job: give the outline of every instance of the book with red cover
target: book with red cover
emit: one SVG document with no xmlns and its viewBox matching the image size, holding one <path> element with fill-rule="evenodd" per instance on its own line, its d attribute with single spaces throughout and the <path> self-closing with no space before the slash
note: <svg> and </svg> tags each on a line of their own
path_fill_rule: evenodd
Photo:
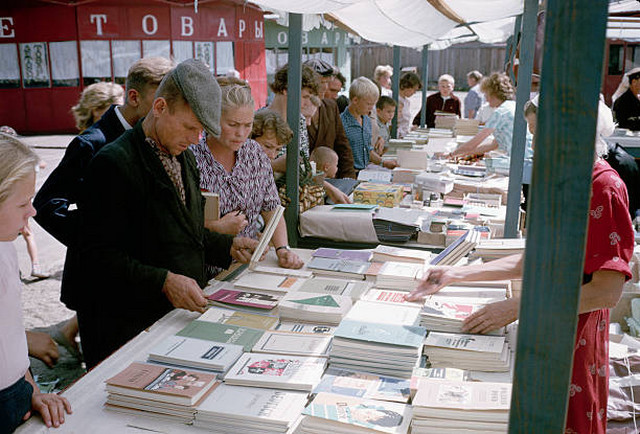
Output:
<svg viewBox="0 0 640 434">
<path fill-rule="evenodd" d="M 277 306 L 280 299 L 278 296 L 271 294 L 243 291 L 228 289 L 220 289 L 207 297 L 209 300 L 220 303 L 243 306 L 254 308 L 270 310 Z"/>
</svg>

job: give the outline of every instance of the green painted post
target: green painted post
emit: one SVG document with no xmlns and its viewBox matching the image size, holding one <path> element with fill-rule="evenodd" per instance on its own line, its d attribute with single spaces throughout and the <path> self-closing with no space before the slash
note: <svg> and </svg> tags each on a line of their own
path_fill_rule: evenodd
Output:
<svg viewBox="0 0 640 434">
<path fill-rule="evenodd" d="M 516 108 L 514 122 L 511 153 L 506 217 L 504 230 L 505 238 L 513 238 L 517 236 L 520 205 L 523 165 L 525 151 L 527 126 L 523 114 L 523 108 L 530 95 L 536 32 L 537 22 L 538 0 L 525 0 L 523 17 L 522 30 L 520 41 L 520 61 L 518 72 L 516 94 Z"/>
<path fill-rule="evenodd" d="M 542 77 L 530 205 L 529 204 L 527 240 L 514 381 L 509 426 L 509 433 L 564 433 L 584 259 L 598 103 L 605 40 L 608 0 L 591 0 L 587 8 L 582 0 L 548 0 L 547 7 Z"/>
<path fill-rule="evenodd" d="M 422 51 L 422 71 L 423 75 L 422 79 L 423 83 L 422 92 L 422 106 L 424 109 L 426 102 L 427 94 L 428 76 L 428 45 L 424 45 Z M 421 128 L 424 128 L 426 124 L 426 110 L 421 110 L 420 124 Z"/>
<path fill-rule="evenodd" d="M 289 126 L 293 132 L 293 137 L 287 146 L 286 194 L 290 201 L 285 213 L 289 245 L 297 247 L 298 237 L 299 197 L 298 187 L 299 167 L 299 136 L 301 93 L 301 70 L 302 48 L 302 14 L 289 13 L 289 38 L 287 101 L 287 119 Z"/>
<path fill-rule="evenodd" d="M 393 46 L 393 67 L 392 86 L 392 90 L 394 99 L 399 100 L 399 82 L 401 73 L 400 58 L 400 46 Z M 397 138 L 398 109 L 398 106 L 396 106 L 396 114 L 392 120 L 392 124 L 391 137 Z"/>
</svg>

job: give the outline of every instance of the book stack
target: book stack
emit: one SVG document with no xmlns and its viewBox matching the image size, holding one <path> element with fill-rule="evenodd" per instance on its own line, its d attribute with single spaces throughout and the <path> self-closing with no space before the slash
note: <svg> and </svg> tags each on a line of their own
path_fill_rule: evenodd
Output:
<svg viewBox="0 0 640 434">
<path fill-rule="evenodd" d="M 170 336 L 151 349 L 148 358 L 151 361 L 207 370 L 211 370 L 221 372 L 226 372 L 238 359 L 243 353 L 243 347 L 239 345 L 218 343 L 205 340 L 178 336 Z"/>
<path fill-rule="evenodd" d="M 363 372 L 351 370 L 329 368 L 325 373 L 320 382 L 313 391 L 314 395 L 322 392 L 368 399 L 407 403 L 410 397 L 410 384 L 409 380 L 375 375 Z"/>
<path fill-rule="evenodd" d="M 439 111 L 435 111 L 435 129 L 443 129 L 452 130 L 455 126 L 458 119 L 458 115 L 457 114 Z"/>
<path fill-rule="evenodd" d="M 206 322 L 226 324 L 262 330 L 267 330 L 272 329 L 278 324 L 279 320 L 277 316 L 260 313 L 251 313 L 234 310 L 222 307 L 209 307 L 197 320 Z"/>
<path fill-rule="evenodd" d="M 378 169 L 364 169 L 358 172 L 358 180 L 368 182 L 375 182 L 390 183 L 392 179 L 392 171 L 378 167 Z"/>
<path fill-rule="evenodd" d="M 305 357 L 276 354 L 261 354 L 245 353 L 228 372 L 224 378 L 225 384 L 234 385 L 304 391 L 310 392 L 320 381 L 327 359 L 317 357 Z"/>
<path fill-rule="evenodd" d="M 330 366 L 334 368 L 362 370 L 376 374 L 402 378 L 410 378 L 413 368 L 418 364 L 421 354 L 422 343 L 427 331 L 422 327 L 362 322 L 345 319 L 336 329 L 329 360 Z"/>
<path fill-rule="evenodd" d="M 113 411 L 129 414 L 147 414 L 156 417 L 186 423 L 193 421 L 197 405 L 217 384 L 215 374 L 185 370 L 181 368 L 134 362 L 115 376 L 106 380 L 106 389 L 108 393 L 106 408 Z"/>
<path fill-rule="evenodd" d="M 419 149 L 400 149 L 397 151 L 398 165 L 401 167 L 410 169 L 425 170 L 427 169 L 430 154 L 428 151 Z"/>
<path fill-rule="evenodd" d="M 318 248 L 313 252 L 312 257 L 316 257 L 332 259 L 350 260 L 351 261 L 367 262 L 371 261 L 372 256 L 372 252 L 369 250 L 350 250 L 330 248 Z"/>
<path fill-rule="evenodd" d="M 370 284 L 366 282 L 361 281 L 332 278 L 311 278 L 304 283 L 297 292 L 304 292 L 325 294 L 347 296 L 351 298 L 354 302 L 358 300 L 365 291 L 369 288 Z"/>
<path fill-rule="evenodd" d="M 504 336 L 492 336 L 452 333 L 430 332 L 424 343 L 424 353 L 428 358 L 432 367 L 451 367 L 460 369 L 495 372 L 509 371 L 511 367 L 511 352 Z"/>
<path fill-rule="evenodd" d="M 387 151 L 384 155 L 396 155 L 398 149 L 411 149 L 416 142 L 410 139 L 390 139 L 387 146 L 388 147 Z"/>
<path fill-rule="evenodd" d="M 473 258 L 480 258 L 485 262 L 524 252 L 526 240 L 523 238 L 518 239 L 493 239 L 480 241 L 473 252 Z"/>
<path fill-rule="evenodd" d="M 450 193 L 454 187 L 454 178 L 445 174 L 424 172 L 416 176 L 414 183 L 414 187 L 432 192 L 444 194 Z"/>
<path fill-rule="evenodd" d="M 475 119 L 456 119 L 454 126 L 454 132 L 456 136 L 474 136 L 478 133 L 479 129 L 479 120 Z"/>
<path fill-rule="evenodd" d="M 214 342 L 225 343 L 240 345 L 244 348 L 244 351 L 250 351 L 264 333 L 264 330 L 260 330 L 231 324 L 220 323 L 198 320 L 194 320 L 175 335 L 180 336 L 198 339 L 207 340 Z"/>
<path fill-rule="evenodd" d="M 430 265 L 454 265 L 461 259 L 467 255 L 478 243 L 481 237 L 481 233 L 478 231 L 472 230 L 468 230 L 445 248 L 441 253 L 431 260 Z"/>
<path fill-rule="evenodd" d="M 458 381 L 456 382 L 468 381 L 472 381 L 469 371 L 453 368 L 427 368 L 417 367 L 413 369 L 410 381 L 410 386 L 411 398 L 414 399 L 418 389 L 420 388 L 423 381 L 441 380 Z"/>
<path fill-rule="evenodd" d="M 366 273 L 370 266 L 370 262 L 360 261 L 356 261 L 340 259 L 333 259 L 317 257 L 313 257 L 306 265 L 314 274 L 327 276 L 340 277 L 344 277 L 353 279 L 364 280 Z"/>
<path fill-rule="evenodd" d="M 442 297 L 431 297 L 425 301 L 420 313 L 420 325 L 430 331 L 460 333 L 463 322 L 468 316 L 480 309 L 483 305 L 469 303 L 462 299 L 459 300 Z"/>
<path fill-rule="evenodd" d="M 392 170 L 392 182 L 399 184 L 411 184 L 415 181 L 415 177 L 422 172 L 422 170 L 402 168 L 403 167 L 397 167 Z"/>
<path fill-rule="evenodd" d="M 373 222 L 377 237 L 380 241 L 395 242 L 406 242 L 420 230 L 424 228 L 428 228 L 431 224 L 432 214 L 426 211 L 420 209 L 400 208 L 380 208 L 373 217 Z"/>
<path fill-rule="evenodd" d="M 454 172 L 457 175 L 465 176 L 475 178 L 483 178 L 487 175 L 487 171 L 485 167 L 478 166 L 464 165 L 458 165 Z"/>
<path fill-rule="evenodd" d="M 394 261 L 395 262 L 405 262 L 423 264 L 427 263 L 433 256 L 430 252 L 422 250 L 410 249 L 389 246 L 379 245 L 373 250 L 373 256 L 372 260 L 378 262 Z"/>
<path fill-rule="evenodd" d="M 377 275 L 376 282 L 376 287 L 410 291 L 414 289 L 419 285 L 424 274 L 429 265 L 415 263 L 399 262 L 385 262 Z"/>
<path fill-rule="evenodd" d="M 277 306 L 281 296 L 272 293 L 247 291 L 222 287 L 206 297 L 209 304 L 220 306 L 230 305 L 242 309 L 251 309 L 270 310 Z"/>
<path fill-rule="evenodd" d="M 253 434 L 284 433 L 290 431 L 306 405 L 308 394 L 304 392 L 290 391 L 252 387 L 236 386 L 221 384 L 197 407 L 197 411 L 193 425 L 205 429 L 210 432 L 225 434 L 235 432 Z"/>
<path fill-rule="evenodd" d="M 267 331 L 253 347 L 253 353 L 285 354 L 298 356 L 319 357 L 328 357 L 332 338 L 331 335 L 321 333 L 317 334 L 306 334 L 293 332 L 271 331 Z"/>
<path fill-rule="evenodd" d="M 407 292 L 405 291 L 398 291 L 386 289 L 371 288 L 360 300 L 396 305 L 400 304 L 418 306 L 422 306 L 425 302 L 410 302 L 405 299 Z"/>
<path fill-rule="evenodd" d="M 301 433 L 334 433 L 341 434 L 382 432 L 395 434 L 406 433 L 409 428 L 411 420 L 411 407 L 405 404 L 365 399 L 321 392 L 317 394 L 313 400 L 303 411 L 304 416 L 299 427 Z"/>
<path fill-rule="evenodd" d="M 337 325 L 352 307 L 352 301 L 349 296 L 335 295 L 306 292 L 296 292 L 287 294 L 281 301 L 278 307 L 278 311 L 281 319 L 296 321 L 307 321 L 317 323 L 325 323 Z"/>
<path fill-rule="evenodd" d="M 234 288 L 238 289 L 276 294 L 283 294 L 292 291 L 297 291 L 306 280 L 305 278 L 282 275 L 252 272 L 246 272 L 241 275 L 241 277 L 234 282 Z"/>
<path fill-rule="evenodd" d="M 511 385 L 503 383 L 467 382 L 433 380 L 422 382 L 413 401 L 413 418 L 411 423 L 412 433 L 416 434 L 440 432 L 461 432 L 470 433 L 507 432 L 510 405 L 511 401 Z"/>
<path fill-rule="evenodd" d="M 413 326 L 417 325 L 419 321 L 420 306 L 414 303 L 400 304 L 392 304 L 361 300 L 354 304 L 352 308 L 345 317 L 345 320 L 368 322 L 372 322 L 386 324 Z"/>
</svg>

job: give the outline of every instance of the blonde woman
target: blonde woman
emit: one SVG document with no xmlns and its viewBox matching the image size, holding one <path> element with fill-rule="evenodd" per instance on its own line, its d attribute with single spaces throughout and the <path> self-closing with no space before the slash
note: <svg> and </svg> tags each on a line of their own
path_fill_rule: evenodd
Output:
<svg viewBox="0 0 640 434">
<path fill-rule="evenodd" d="M 219 136 L 208 135 L 190 148 L 194 155 L 201 174 L 200 188 L 220 194 L 220 219 L 213 222 L 205 222 L 206 227 L 219 233 L 257 238 L 260 225 L 258 219 L 261 215 L 265 221 L 269 222 L 280 202 L 269 159 L 259 143 L 249 138 L 252 131 L 254 115 L 254 103 L 250 86 L 224 80 L 219 80 L 222 92 L 220 125 L 222 130 Z M 273 236 L 273 241 L 280 266 L 287 268 L 300 268 L 303 264 L 299 257 L 289 249 L 285 221 L 282 217 Z M 213 274 L 221 269 L 210 269 Z"/>
<path fill-rule="evenodd" d="M 12 432 L 19 425 L 30 417 L 33 411 L 40 413 L 47 427 L 57 427 L 64 423 L 64 415 L 71 412 L 71 406 L 66 399 L 55 394 L 42 394 L 29 371 L 29 363 L 26 337 L 23 322 L 21 299 L 21 289 L 17 256 L 13 242 L 30 217 L 36 214 L 31 202 L 35 189 L 35 169 L 39 159 L 29 148 L 17 139 L 4 136 L 0 138 L 0 153 L 3 157 L 0 161 L 0 330 L 0 357 L 2 361 L 0 375 L 0 419 L 2 426 L 2 432 Z"/>
<path fill-rule="evenodd" d="M 89 127 L 102 117 L 112 104 L 123 105 L 124 89 L 120 85 L 109 82 L 98 82 L 90 85 L 83 90 L 78 102 L 71 110 L 75 119 L 77 128 L 81 132 Z"/>
</svg>

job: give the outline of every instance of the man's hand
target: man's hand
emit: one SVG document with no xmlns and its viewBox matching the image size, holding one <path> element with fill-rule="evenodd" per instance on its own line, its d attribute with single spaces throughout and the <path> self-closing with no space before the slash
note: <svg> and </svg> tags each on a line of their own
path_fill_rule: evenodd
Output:
<svg viewBox="0 0 640 434">
<path fill-rule="evenodd" d="M 301 268 L 305 263 L 299 258 L 297 254 L 287 248 L 283 248 L 276 251 L 279 266 L 283 268 L 296 269 Z"/>
<path fill-rule="evenodd" d="M 384 140 L 380 135 L 374 145 L 374 151 L 380 156 L 384 154 L 384 144 L 385 146 Z"/>
<path fill-rule="evenodd" d="M 468 317 L 464 322 L 462 328 L 462 333 L 475 333 L 479 334 L 488 333 L 510 324 L 518 318 L 519 302 L 519 298 L 511 298 L 504 300 L 488 304 Z"/>
<path fill-rule="evenodd" d="M 230 252 L 232 258 L 242 263 L 249 263 L 251 259 L 253 252 L 259 244 L 258 240 L 253 239 L 246 237 L 234 237 Z M 265 249 L 265 252 L 260 260 L 262 260 L 268 249 Z"/>
<path fill-rule="evenodd" d="M 169 271 L 166 278 L 162 291 L 174 307 L 181 308 L 202 313 L 206 310 L 207 301 L 202 290 L 194 279 L 183 275 L 175 274 Z"/>
<path fill-rule="evenodd" d="M 45 363 L 51 369 L 57 362 L 59 355 L 57 344 L 55 342 L 49 334 L 42 332 L 26 331 L 29 356 L 35 357 Z"/>
<path fill-rule="evenodd" d="M 427 296 L 436 293 L 437 291 L 453 282 L 452 271 L 453 273 L 452 267 L 444 266 L 439 267 L 434 267 L 427 270 L 426 273 L 417 288 L 404 297 L 408 301 L 418 301 L 423 299 Z"/>
<path fill-rule="evenodd" d="M 215 231 L 219 233 L 232 235 L 236 235 L 246 227 L 248 223 L 246 216 L 241 212 L 236 211 L 228 213 L 218 220 L 205 220 L 205 226 L 207 229 Z"/>
<path fill-rule="evenodd" d="M 47 427 L 58 427 L 64 423 L 65 410 L 70 415 L 72 412 L 70 403 L 67 399 L 56 394 L 44 394 L 37 391 L 32 396 L 32 409 L 40 414 L 44 422 Z M 29 411 L 24 415 L 23 420 L 27 420 L 31 415 L 31 411 Z"/>
</svg>

